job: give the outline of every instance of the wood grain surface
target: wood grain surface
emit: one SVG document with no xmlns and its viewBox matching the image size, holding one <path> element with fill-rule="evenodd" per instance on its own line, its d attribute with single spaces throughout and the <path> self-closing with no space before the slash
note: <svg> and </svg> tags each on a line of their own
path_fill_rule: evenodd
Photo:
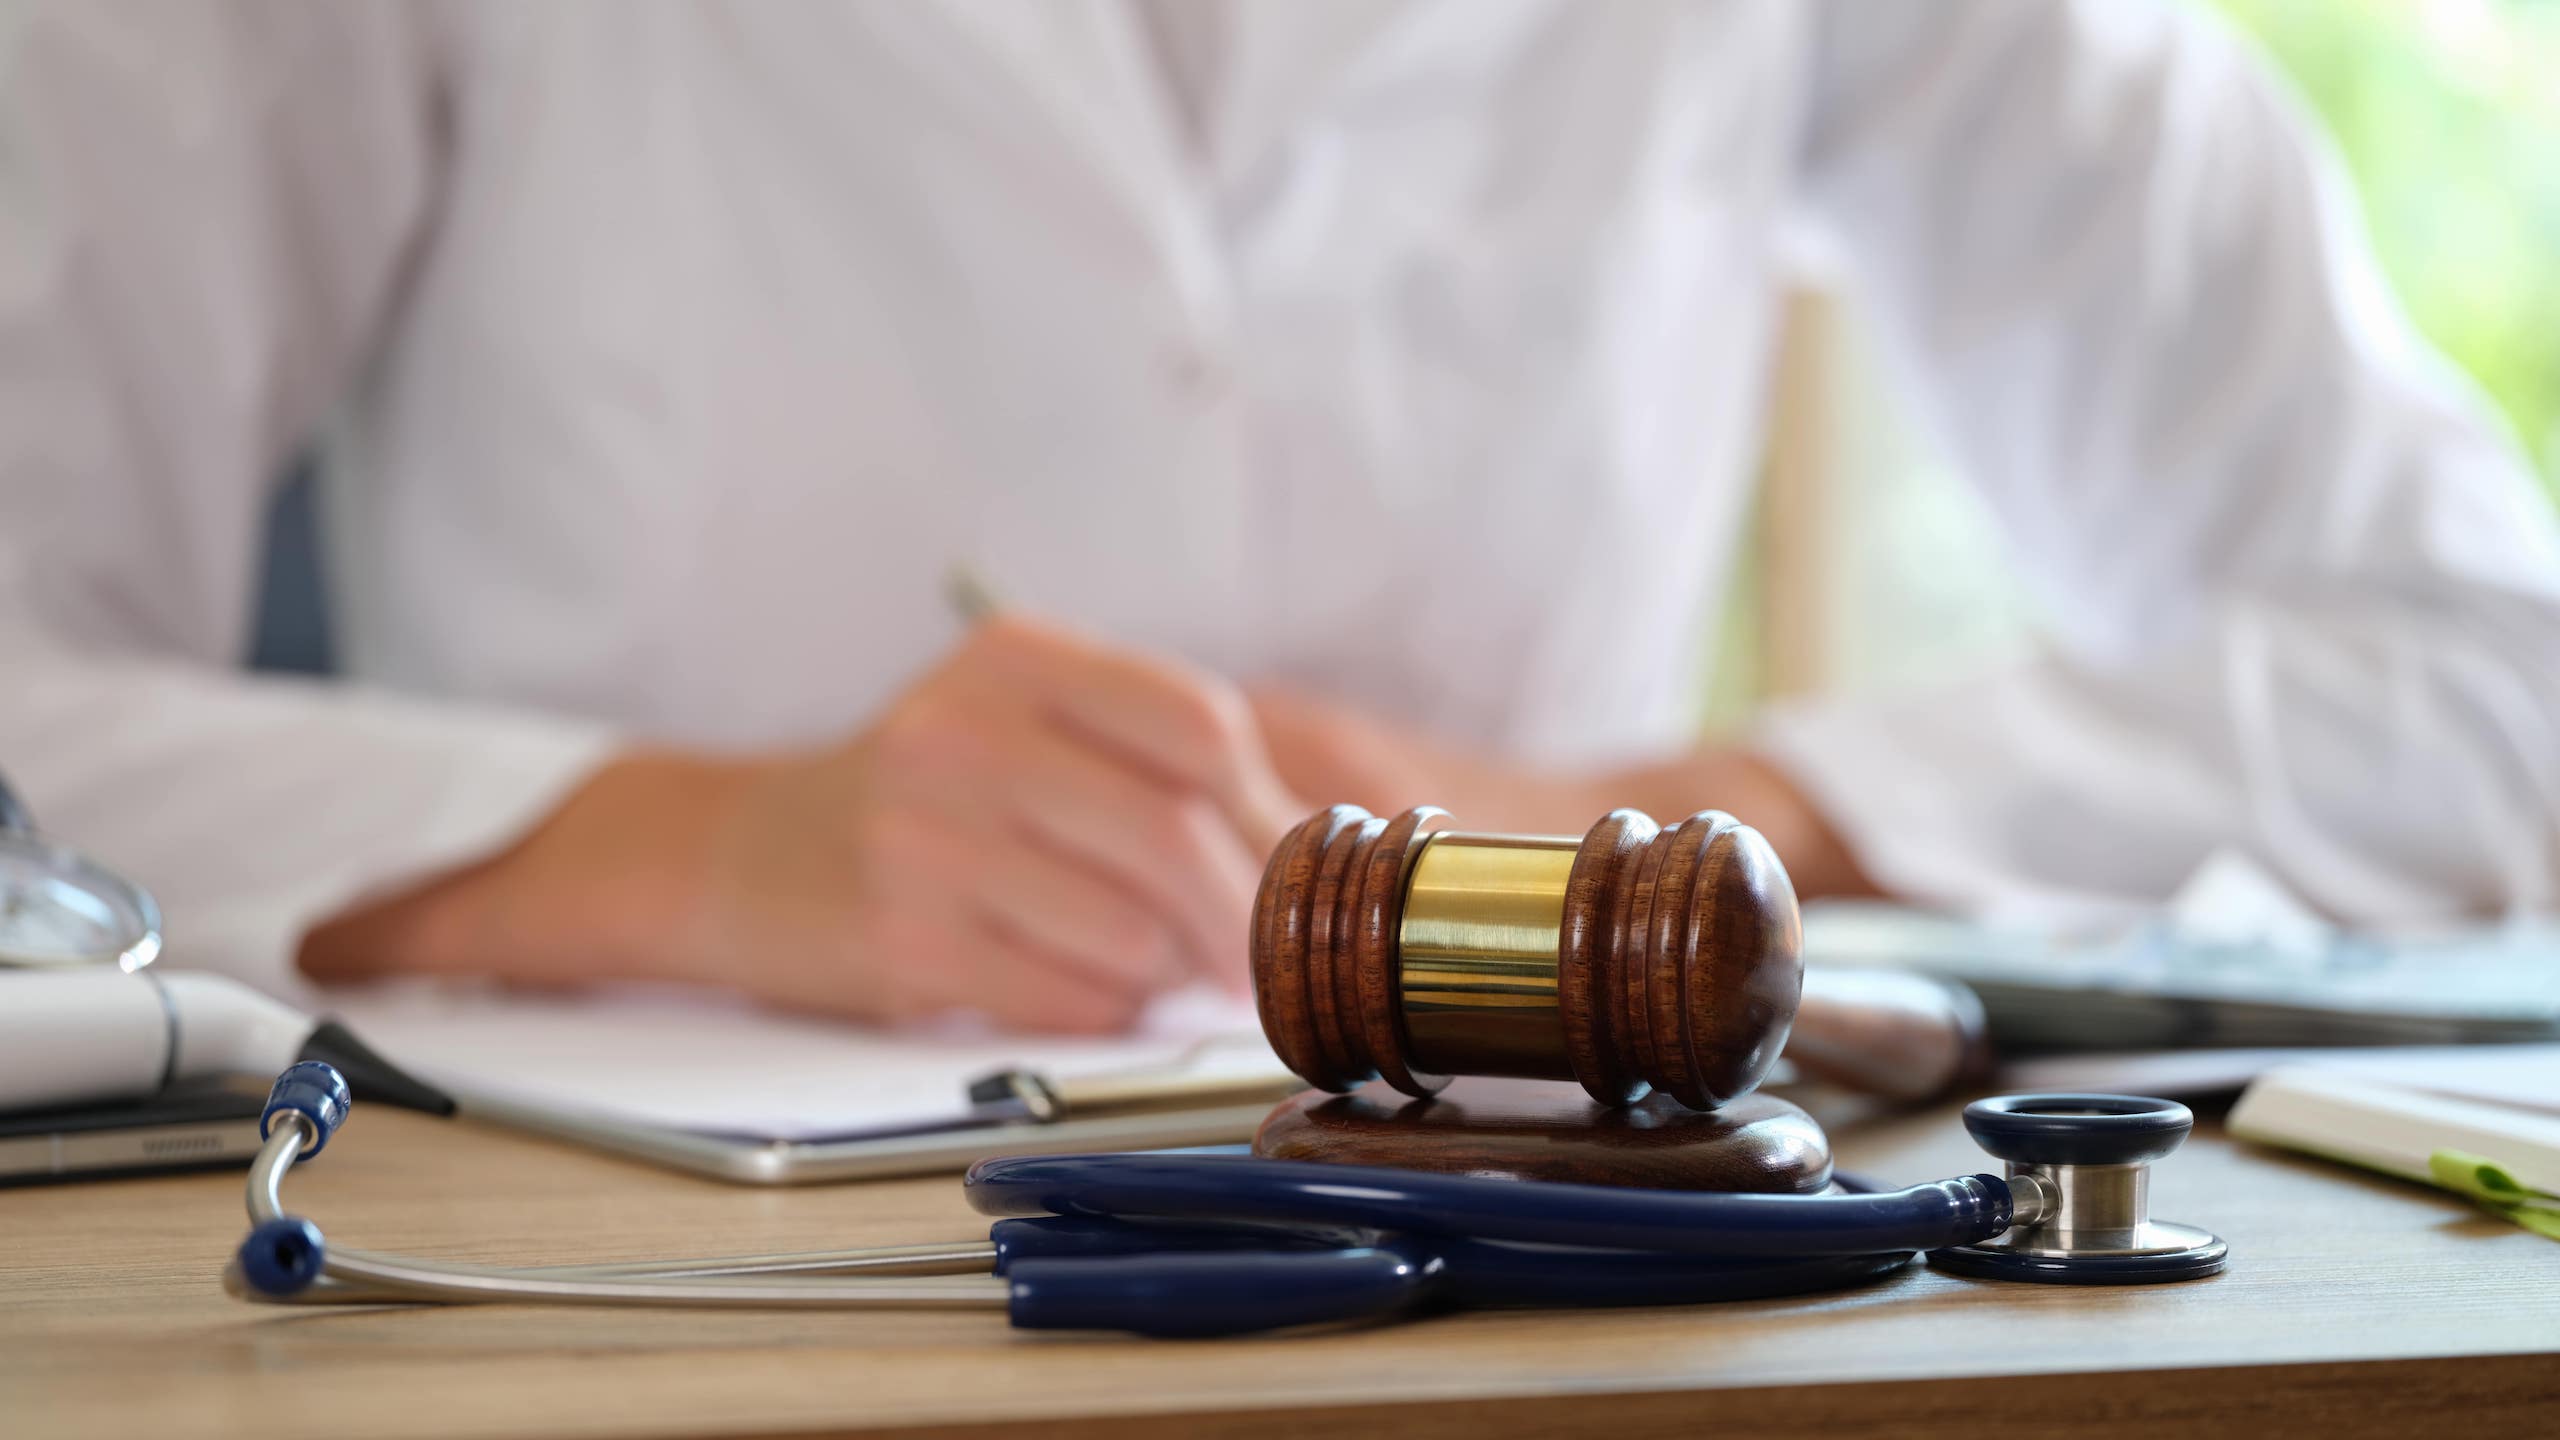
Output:
<svg viewBox="0 0 2560 1440">
<path fill-rule="evenodd" d="M 1357 1024 L 1378 1075 L 1397 1089 L 1411 1096 L 1426 1097 L 1445 1087 L 1450 1077 L 1425 1071 L 1412 1059 L 1400 999 L 1398 944 L 1405 878 L 1427 837 L 1449 824 L 1449 813 L 1431 805 L 1406 810 L 1388 822 L 1373 854 L 1360 857 L 1361 896 L 1355 922 L 1338 954 L 1348 955 L 1356 980 Z"/>
<path fill-rule="evenodd" d="M 1380 1075 L 1409 1095 L 1428 1096 L 1447 1081 L 1412 1067 L 1395 990 L 1396 944 L 1404 878 L 1423 841 L 1448 820 L 1436 807 L 1414 807 L 1389 821 L 1356 806 L 1337 804 L 1313 815 L 1288 832 L 1274 850 L 1258 889 L 1251 929 L 1250 972 L 1260 1022 L 1276 1053 L 1292 1071 L 1320 1090 L 1347 1091 Z"/>
<path fill-rule="evenodd" d="M 1347 1096 L 1308 1091 L 1279 1105 L 1255 1135 L 1254 1153 L 1270 1158 L 1343 1164 L 1386 1165 L 1466 1175 L 1682 1190 L 1812 1194 L 1829 1184 L 1832 1165 L 1827 1137 L 1802 1109 L 1776 1096 L 1755 1093 L 1713 1112 L 1694 1111 L 1659 1093 L 1627 1105 L 1605 1106 L 1571 1084 L 1466 1077 L 1429 1100 L 1413 1100 L 1376 1081 Z"/>
<path fill-rule="evenodd" d="M 252 1307 L 224 1297 L 216 1276 L 244 1226 L 237 1175 L 209 1175 L 0 1191 L 0 1432 L 10 1436 L 476 1437 L 927 1433 L 1062 1436 L 1281 1435 L 1391 1428 L 1415 1436 L 1863 1433 L 1978 1437 L 1998 1425 L 2074 1435 L 2553 1431 L 2560 1401 L 2560 1248 L 2427 1190 L 2234 1146 L 2207 1130 L 2158 1174 L 2156 1213 L 2218 1229 L 2233 1245 L 2226 1276 L 2167 1288 L 2067 1289 L 1960 1280 L 1919 1268 L 1837 1295 L 1679 1309 L 1465 1315 L 1396 1327 L 1197 1344 L 1010 1333 L 995 1315 L 548 1310 L 520 1307 L 315 1312 Z M 490 1262 L 564 1261 L 957 1238 L 980 1228 L 948 1179 L 781 1191 L 738 1190 L 406 1113 L 363 1111 L 286 1193 L 342 1242 Z M 1978 1168 L 1950 1107 L 1833 1137 L 1842 1167 L 1905 1181 Z"/>
<path fill-rule="evenodd" d="M 1627 1094 L 1630 1075 L 1694 1108 L 1712 1109 L 1758 1086 L 1779 1052 L 1797 1008 L 1803 978 L 1798 903 L 1783 867 L 1760 833 L 1720 811 L 1701 811 L 1657 832 L 1641 813 L 1621 810 L 1604 817 L 1587 835 L 1567 888 L 1559 943 L 1560 993 L 1568 1007 L 1585 1004 L 1616 1013 L 1565 1017 L 1571 1073 L 1599 1100 Z"/>
<path fill-rule="evenodd" d="M 1719 811 L 1701 811 L 1664 830 L 1636 811 L 1611 811 L 1582 840 L 1551 898 L 1557 910 L 1541 956 L 1513 947 L 1457 957 L 1532 996 L 1540 984 L 1553 991 L 1553 1009 L 1433 995 L 1429 1038 L 1406 1008 L 1407 925 L 1425 917 L 1415 860 L 1451 817 L 1426 806 L 1385 821 L 1356 806 L 1335 805 L 1298 824 L 1277 845 L 1260 884 L 1251 930 L 1250 967 L 1262 1027 L 1285 1064 L 1316 1088 L 1342 1092 L 1376 1077 L 1417 1098 L 1437 1092 L 1453 1073 L 1575 1079 L 1601 1103 L 1629 1102 L 1651 1087 L 1695 1109 L 1711 1109 L 1753 1089 L 1773 1064 L 1797 1010 L 1802 983 L 1798 905 L 1784 868 L 1759 832 Z M 1569 846 L 1544 838 L 1441 833 L 1439 856 Z M 1444 894 L 1446 930 L 1497 928 Z M 1508 906 L 1522 893 L 1514 873 L 1474 900 Z"/>
</svg>

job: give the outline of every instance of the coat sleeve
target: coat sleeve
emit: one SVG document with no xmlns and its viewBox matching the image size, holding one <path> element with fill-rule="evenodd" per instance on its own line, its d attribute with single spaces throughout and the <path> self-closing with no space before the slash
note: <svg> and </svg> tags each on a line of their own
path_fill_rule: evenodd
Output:
<svg viewBox="0 0 2560 1440">
<path fill-rule="evenodd" d="M 1930 422 L 1989 502 L 2042 619 L 2042 649 L 2025 663 L 1916 694 L 1804 704 L 1771 716 L 1763 744 L 1816 794 L 1888 889 L 1968 907 L 2068 913 L 2157 902 L 2215 851 L 2244 853 L 2338 918 L 2387 924 L 2553 907 L 2560 866 L 2560 540 L 2527 465 L 2472 391 L 2411 332 L 2382 285 L 2337 163 L 2287 91 L 2201 7 L 1965 0 L 1929 6 L 1833 5 L 1818 49 L 1801 164 L 1809 217 L 1846 261 L 1851 289 Z"/>
<path fill-rule="evenodd" d="M 120 5 L 0 4 L 0 763 L 42 827 L 154 888 L 168 917 L 170 964 L 223 969 L 290 991 L 290 954 L 307 924 L 366 890 L 469 860 L 512 837 L 600 758 L 607 738 L 583 724 L 239 675 L 270 478 L 357 371 L 428 214 L 438 164 L 428 7 L 385 3 Z"/>
</svg>

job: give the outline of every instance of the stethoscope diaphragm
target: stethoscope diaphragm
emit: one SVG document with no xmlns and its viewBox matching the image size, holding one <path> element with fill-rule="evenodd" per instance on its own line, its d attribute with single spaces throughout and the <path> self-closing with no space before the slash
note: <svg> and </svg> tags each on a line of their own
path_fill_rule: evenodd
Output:
<svg viewBox="0 0 2560 1440">
<path fill-rule="evenodd" d="M 2229 1249 L 2222 1239 L 2200 1228 L 2152 1219 L 2148 1214 L 2150 1166 L 2182 1144 L 2193 1128 L 2192 1111 L 2177 1102 L 2111 1094 L 2044 1094 L 1979 1100 L 1964 1111 L 1966 1129 L 1986 1152 L 2006 1162 L 2017 1218 L 2010 1229 L 1992 1239 L 1929 1251 L 1929 1263 L 1941 1270 L 1969 1277 L 2051 1284 L 2149 1284 L 2201 1278 L 2224 1270 Z"/>
</svg>

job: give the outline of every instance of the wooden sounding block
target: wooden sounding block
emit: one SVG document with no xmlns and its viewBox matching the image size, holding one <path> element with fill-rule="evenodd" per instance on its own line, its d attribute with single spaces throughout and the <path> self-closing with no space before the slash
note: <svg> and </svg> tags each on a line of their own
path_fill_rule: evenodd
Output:
<svg viewBox="0 0 2560 1440">
<path fill-rule="evenodd" d="M 1750 1094 L 1715 1112 L 1691 1110 L 1659 1094 L 1622 1106 L 1604 1106 L 1569 1086 L 1531 1081 L 1467 1078 L 1430 1100 L 1416 1100 L 1375 1082 L 1345 1096 L 1312 1090 L 1284 1102 L 1266 1119 L 1254 1141 L 1254 1153 L 1265 1158 L 1371 1165 L 1477 1176 L 1648 1188 L 1805 1194 L 1821 1191 L 1831 1180 L 1831 1154 L 1826 1135 L 1800 1108 L 1773 1096 Z"/>
<path fill-rule="evenodd" d="M 1702 811 L 1665 829 L 1632 809 L 1604 815 L 1581 840 L 1448 831 L 1446 812 L 1424 806 L 1389 819 L 1338 804 L 1297 825 L 1275 849 L 1258 893 L 1250 947 L 1253 984 L 1263 1028 L 1284 1063 L 1318 1089 L 1344 1092 L 1378 1076 L 1407 1096 L 1430 1097 L 1455 1074 L 1578 1081 L 1602 1105 L 1627 1105 L 1656 1090 L 1693 1109 L 1713 1109 L 1753 1090 L 1778 1054 L 1797 1010 L 1802 981 L 1798 904 L 1783 867 L 1759 833 L 1722 812 Z"/>
</svg>

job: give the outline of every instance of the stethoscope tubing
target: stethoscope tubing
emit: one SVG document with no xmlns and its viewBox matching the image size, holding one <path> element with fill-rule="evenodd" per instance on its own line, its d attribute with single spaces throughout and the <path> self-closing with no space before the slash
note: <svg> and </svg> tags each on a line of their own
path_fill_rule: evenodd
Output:
<svg viewBox="0 0 2560 1440">
<path fill-rule="evenodd" d="M 1117 1154 L 1017 1157 L 981 1161 L 968 1174 L 963 1190 L 973 1207 L 986 1214 L 1089 1216 L 1136 1222 L 1339 1225 L 1384 1232 L 1675 1255 L 1783 1258 L 1926 1250 L 1985 1241 L 2011 1228 L 2014 1202 L 2007 1182 L 1991 1175 L 1971 1175 L 1885 1192 L 1812 1196 L 1638 1190 L 1552 1182 L 1535 1183 L 1369 1167 L 1208 1155 Z"/>
<path fill-rule="evenodd" d="M 426 1261 L 329 1245 L 318 1282 L 283 1297 L 249 1283 L 235 1260 L 225 1285 L 245 1298 L 328 1304 L 539 1302 L 561 1304 L 762 1308 L 1003 1309 L 1018 1329 L 1113 1329 L 1158 1336 L 1206 1336 L 1380 1319 L 1425 1309 L 1699 1303 L 1842 1287 L 1886 1273 L 1911 1259 L 1907 1252 L 1769 1259 L 1514 1244 L 1456 1236 L 1368 1235 L 1327 1227 L 1135 1225 L 1103 1218 L 1050 1216 L 998 1221 L 989 1241 L 620 1265 L 497 1267 Z M 302 1116 L 284 1113 L 252 1168 L 248 1207 L 253 1223 L 299 1225 L 282 1207 L 281 1183 L 313 1132 Z M 947 1273 L 867 1279 L 863 1268 L 930 1267 Z M 1005 1276 L 954 1274 L 962 1266 Z"/>
<path fill-rule="evenodd" d="M 325 1146 L 353 1104 L 343 1076 L 324 1063 L 301 1062 L 279 1076 L 262 1119 L 267 1139 L 252 1167 L 247 1203 L 254 1224 L 224 1275 L 233 1294 L 269 1301 L 520 1301 L 612 1305 L 1004 1310 L 1015 1326 L 1196 1337 L 1365 1320 L 1440 1308 L 1681 1304 L 1837 1288 L 1899 1268 L 1921 1250 L 1956 1272 L 2055 1283 L 2150 1283 L 2220 1274 L 2228 1247 L 2205 1231 L 2141 1222 L 2141 1168 L 2185 1138 L 2193 1117 L 2175 1102 L 2116 1095 L 2011 1095 L 1968 1106 L 1966 1128 L 2017 1177 L 1963 1176 L 1895 1191 L 1812 1195 L 1700 1194 L 1174 1153 L 1018 1157 L 980 1162 L 963 1183 L 972 1206 L 998 1218 L 984 1242 L 589 1266 L 498 1267 L 443 1263 L 338 1247 L 282 1205 L 283 1175 Z M 2129 1205 L 2137 1229 L 2165 1237 L 2134 1249 L 2075 1244 L 2066 1223 L 2076 1194 L 2085 1206 Z M 2022 1220 L 2042 1248 L 1983 1246 Z"/>
</svg>

